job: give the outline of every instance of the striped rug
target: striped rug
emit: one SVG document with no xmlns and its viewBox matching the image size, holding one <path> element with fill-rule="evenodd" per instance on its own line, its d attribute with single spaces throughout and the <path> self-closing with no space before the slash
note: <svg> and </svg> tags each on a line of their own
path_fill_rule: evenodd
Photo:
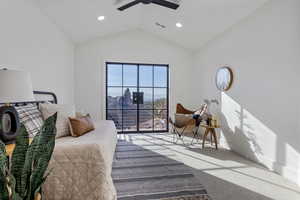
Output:
<svg viewBox="0 0 300 200">
<path fill-rule="evenodd" d="M 195 177 L 191 172 L 190 168 L 175 159 L 175 154 L 164 146 L 154 145 L 141 146 L 125 140 L 118 140 L 112 174 L 113 179 L 118 195 L 118 200 L 211 200 L 202 184 Z"/>
</svg>

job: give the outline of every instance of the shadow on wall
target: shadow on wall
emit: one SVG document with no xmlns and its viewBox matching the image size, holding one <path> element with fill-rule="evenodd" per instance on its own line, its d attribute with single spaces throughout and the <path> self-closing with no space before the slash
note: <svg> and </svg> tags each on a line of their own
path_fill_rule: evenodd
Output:
<svg viewBox="0 0 300 200">
<path fill-rule="evenodd" d="M 221 108 L 219 111 L 219 115 L 222 126 L 222 135 L 220 141 L 225 142 L 225 145 L 235 152 L 272 170 L 296 182 L 299 175 L 297 171 L 298 165 L 299 153 L 289 145 L 284 143 L 275 132 L 274 132 L 238 103 L 225 93 L 221 93 Z"/>
<path fill-rule="evenodd" d="M 233 114 L 236 121 L 236 125 L 235 126 L 231 126 L 229 121 L 226 117 L 223 112 L 220 112 L 220 118 L 222 126 L 222 130 L 225 141 L 226 140 L 227 144 L 230 149 L 235 150 L 239 153 L 245 156 L 249 159 L 259 163 L 260 161 L 258 157 L 262 156 L 263 154 L 262 150 L 260 146 L 256 141 L 257 141 L 256 135 L 254 133 L 254 129 L 251 125 L 246 123 L 247 115 L 244 114 L 244 110 L 241 106 L 238 110 L 235 109 Z M 247 132 L 244 130 L 247 129 Z"/>
</svg>

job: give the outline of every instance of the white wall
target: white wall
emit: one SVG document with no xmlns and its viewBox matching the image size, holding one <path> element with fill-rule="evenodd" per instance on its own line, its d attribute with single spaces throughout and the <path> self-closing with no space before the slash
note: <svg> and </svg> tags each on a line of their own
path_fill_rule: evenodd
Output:
<svg viewBox="0 0 300 200">
<path fill-rule="evenodd" d="M 218 98 L 221 102 L 219 112 L 222 122 L 222 142 L 227 142 L 230 148 L 242 155 L 263 164 L 290 179 L 300 184 L 300 131 L 299 127 L 300 107 L 300 94 L 299 90 L 300 80 L 300 0 L 272 0 L 253 15 L 235 26 L 225 33 L 207 44 L 195 57 L 195 69 L 194 78 L 200 82 L 197 87 L 200 91 L 194 105 L 206 98 Z M 214 79 L 217 68 L 224 65 L 230 65 L 234 72 L 234 81 L 233 86 L 228 92 L 222 93 L 216 90 Z"/>
<path fill-rule="evenodd" d="M 189 95 L 192 91 L 190 90 L 191 56 L 187 51 L 171 44 L 154 36 L 144 32 L 137 30 L 135 31 L 125 32 L 114 36 L 96 39 L 77 47 L 75 51 L 75 81 L 76 90 L 75 97 L 78 110 L 82 110 L 91 113 L 96 119 L 104 119 L 105 101 L 105 61 L 116 62 L 123 62 L 169 64 L 170 66 L 170 100 L 171 114 L 176 103 L 179 102 L 189 105 L 190 101 Z"/>
<path fill-rule="evenodd" d="M 74 103 L 74 95 L 73 88 L 74 72 L 73 63 L 74 59 L 73 54 L 74 49 L 72 43 L 59 31 L 55 25 L 51 23 L 47 17 L 41 14 L 40 10 L 36 7 L 28 0 L 0 0 L 0 68 L 17 69 L 31 72 L 34 90 L 52 91 L 56 93 L 60 103 Z"/>
</svg>

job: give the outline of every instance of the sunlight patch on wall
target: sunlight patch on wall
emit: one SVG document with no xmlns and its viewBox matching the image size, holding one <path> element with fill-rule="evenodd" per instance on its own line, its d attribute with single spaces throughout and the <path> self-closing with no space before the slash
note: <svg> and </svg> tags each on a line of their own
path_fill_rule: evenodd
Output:
<svg viewBox="0 0 300 200">
<path fill-rule="evenodd" d="M 300 155 L 291 145 L 287 144 L 284 145 L 286 146 L 281 148 L 285 148 L 285 163 L 282 163 L 283 166 L 285 166 L 287 163 L 288 165 L 289 166 L 283 167 L 282 172 L 282 175 L 287 178 L 292 180 L 293 178 L 294 180 L 295 176 L 299 177 L 300 173 L 299 175 L 300 169 L 299 170 L 300 159 Z M 298 180 L 298 184 L 300 184 L 300 180 Z M 291 166 L 295 166 L 293 168 L 289 167 Z"/>
<path fill-rule="evenodd" d="M 221 101 L 221 116 L 222 130 L 225 139 L 231 149 L 244 156 L 252 160 L 260 163 L 266 166 L 271 169 L 273 168 L 273 163 L 276 162 L 276 134 L 262 122 L 258 119 L 241 105 L 228 95 L 224 92 L 222 92 Z"/>
<path fill-rule="evenodd" d="M 223 114 L 222 118 L 221 116 L 222 124 L 222 126 L 225 122 L 226 128 L 229 128 L 232 132 L 234 135 L 236 127 L 241 127 L 241 121 L 238 114 L 241 110 L 241 106 L 231 98 L 228 96 L 223 92 L 222 91 L 221 104 L 221 114 Z"/>
</svg>

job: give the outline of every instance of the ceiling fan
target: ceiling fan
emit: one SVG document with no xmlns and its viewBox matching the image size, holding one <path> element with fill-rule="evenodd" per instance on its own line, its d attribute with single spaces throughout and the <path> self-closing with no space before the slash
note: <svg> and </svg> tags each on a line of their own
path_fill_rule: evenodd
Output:
<svg viewBox="0 0 300 200">
<path fill-rule="evenodd" d="M 179 6 L 180 5 L 176 2 L 178 1 L 172 0 L 174 1 L 170 0 L 135 0 L 133 1 L 132 1 L 118 8 L 118 10 L 123 11 L 127 9 L 140 3 L 147 4 L 152 4 L 150 3 L 156 4 L 160 6 L 161 6 L 176 10 Z"/>
</svg>

